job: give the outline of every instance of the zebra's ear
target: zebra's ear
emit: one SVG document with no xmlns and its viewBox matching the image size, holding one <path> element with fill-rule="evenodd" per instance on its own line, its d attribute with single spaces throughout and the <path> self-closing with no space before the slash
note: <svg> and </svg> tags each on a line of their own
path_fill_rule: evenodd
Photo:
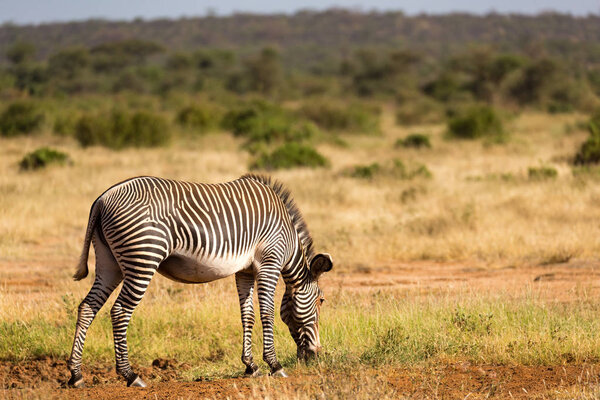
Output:
<svg viewBox="0 0 600 400">
<path fill-rule="evenodd" d="M 331 256 L 327 253 L 321 253 L 314 256 L 311 262 L 310 266 L 311 274 L 315 279 L 319 277 L 323 272 L 327 272 L 331 270 L 333 266 L 332 260 Z"/>
</svg>

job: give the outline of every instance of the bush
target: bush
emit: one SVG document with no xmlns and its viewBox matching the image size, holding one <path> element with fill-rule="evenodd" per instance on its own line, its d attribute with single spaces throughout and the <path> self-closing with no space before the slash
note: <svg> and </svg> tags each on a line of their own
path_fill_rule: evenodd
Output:
<svg viewBox="0 0 600 400">
<path fill-rule="evenodd" d="M 289 169 L 295 167 L 309 167 L 314 168 L 328 165 L 328 160 L 313 148 L 309 146 L 296 143 L 287 143 L 275 149 L 272 153 L 266 153 L 260 156 L 251 166 L 252 169 L 265 169 L 269 170 L 278 169 Z"/>
<path fill-rule="evenodd" d="M 600 162 L 600 112 L 597 112 L 591 119 L 589 122 L 588 127 L 590 134 L 589 138 L 583 143 L 578 153 L 576 154 L 574 162 L 577 165 L 592 164 L 596 164 Z"/>
<path fill-rule="evenodd" d="M 557 170 L 552 167 L 543 166 L 539 167 L 530 167 L 528 170 L 528 176 L 529 180 L 540 181 L 554 179 L 558 176 Z"/>
<path fill-rule="evenodd" d="M 34 104 L 26 102 L 17 102 L 10 104 L 0 116 L 0 135 L 7 137 L 15 136 L 19 134 L 29 134 L 38 129 L 43 121 L 43 115 Z"/>
<path fill-rule="evenodd" d="M 83 147 L 99 145 L 115 149 L 127 147 L 154 147 L 166 144 L 170 139 L 170 132 L 166 120 L 161 116 L 141 111 L 131 113 L 119 111 L 114 111 L 108 115 L 85 115 L 80 118 L 75 127 L 75 137 Z"/>
<path fill-rule="evenodd" d="M 388 177 L 397 179 L 408 180 L 416 178 L 420 178 L 431 179 L 432 174 L 426 166 L 422 164 L 412 164 L 407 167 L 401 160 L 395 159 L 390 163 L 383 167 L 378 163 L 374 163 L 367 165 L 357 165 L 345 171 L 343 175 L 361 179 L 368 179 L 370 180 L 376 177 Z"/>
<path fill-rule="evenodd" d="M 346 106 L 333 104 L 324 102 L 314 102 L 316 103 L 305 104 L 298 112 L 301 117 L 306 118 L 314 122 L 321 128 L 332 131 L 344 131 L 350 133 L 369 133 L 367 134 L 379 133 L 379 123 L 381 110 L 377 107 L 357 103 Z"/>
<path fill-rule="evenodd" d="M 319 135 L 319 130 L 313 123 L 305 121 L 300 121 L 284 109 L 268 103 L 260 101 L 256 101 L 248 104 L 237 109 L 232 110 L 225 114 L 222 123 L 223 128 L 231 130 L 235 136 L 245 137 L 247 141 L 246 145 L 264 144 L 268 144 L 276 142 L 300 142 L 312 139 Z"/>
<path fill-rule="evenodd" d="M 448 132 L 450 137 L 462 139 L 475 139 L 487 136 L 500 136 L 504 133 L 502 121 L 493 108 L 485 105 L 477 105 L 466 109 L 450 119 L 448 123 Z"/>
<path fill-rule="evenodd" d="M 192 105 L 184 108 L 179 111 L 176 117 L 176 122 L 181 126 L 201 132 L 205 132 L 217 126 L 220 118 L 219 112 L 213 108 L 205 106 Z"/>
<path fill-rule="evenodd" d="M 70 161 L 68 154 L 47 147 L 43 147 L 37 149 L 34 151 L 25 155 L 19 164 L 21 170 L 34 170 L 46 167 L 51 164 L 64 164 Z"/>
<path fill-rule="evenodd" d="M 381 168 L 378 163 L 374 163 L 369 165 L 360 165 L 354 166 L 352 170 L 349 172 L 349 176 L 356 178 L 367 179 L 372 179 L 376 174 L 380 172 Z"/>
<path fill-rule="evenodd" d="M 396 147 L 415 148 L 431 148 L 431 144 L 428 136 L 423 134 L 410 134 L 406 138 L 397 140 L 395 145 Z"/>
</svg>

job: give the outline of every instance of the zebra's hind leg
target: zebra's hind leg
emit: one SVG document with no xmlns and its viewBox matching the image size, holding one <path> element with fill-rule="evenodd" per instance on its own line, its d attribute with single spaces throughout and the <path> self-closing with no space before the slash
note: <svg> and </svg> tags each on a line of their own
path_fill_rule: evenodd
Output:
<svg viewBox="0 0 600 400">
<path fill-rule="evenodd" d="M 255 321 L 255 317 L 253 304 L 254 282 L 255 284 L 254 274 L 248 270 L 236 273 L 235 277 L 240 306 L 242 326 L 243 328 L 243 346 L 241 359 L 246 367 L 245 375 L 255 377 L 260 375 L 259 366 L 253 361 L 252 350 L 252 331 Z"/>
<path fill-rule="evenodd" d="M 82 355 L 87 331 L 93 320 L 110 295 L 122 280 L 122 276 L 121 271 L 116 261 L 108 248 L 99 242 L 94 241 L 96 257 L 96 275 L 94 283 L 92 287 L 87 295 L 80 304 L 78 310 L 78 316 L 72 350 L 70 357 L 68 361 L 68 366 L 71 373 L 71 377 L 68 382 L 68 386 L 73 387 L 84 387 L 84 381 L 81 371 Z"/>
<path fill-rule="evenodd" d="M 158 266 L 159 262 L 154 262 L 147 261 L 147 264 L 138 261 L 134 264 L 122 263 L 125 276 L 121 290 L 111 310 L 111 318 L 113 327 L 113 331 L 117 372 L 127 380 L 127 386 L 146 387 L 145 383 L 131 368 L 128 358 L 128 348 L 126 335 L 129 322 L 133 312 L 141 300 Z"/>
<path fill-rule="evenodd" d="M 275 290 L 280 274 L 279 268 L 275 265 L 267 263 L 263 263 L 260 268 L 257 277 L 258 297 L 260 309 L 261 320 L 263 327 L 263 359 L 270 366 L 272 376 L 287 377 L 287 375 L 278 361 L 275 353 L 274 342 L 274 315 L 275 311 L 274 306 L 274 300 Z"/>
</svg>

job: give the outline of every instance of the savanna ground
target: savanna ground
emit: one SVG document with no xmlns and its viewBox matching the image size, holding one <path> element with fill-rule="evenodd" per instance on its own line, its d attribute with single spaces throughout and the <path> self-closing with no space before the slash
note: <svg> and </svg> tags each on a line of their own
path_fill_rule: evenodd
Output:
<svg viewBox="0 0 600 400">
<path fill-rule="evenodd" d="M 508 123 L 509 140 L 503 144 L 445 139 L 443 124 L 406 129 L 394 125 L 392 112 L 384 111 L 381 136 L 344 136 L 347 145 L 321 144 L 317 148 L 332 161 L 328 168 L 288 170 L 272 174 L 291 189 L 314 236 L 317 250 L 332 253 L 336 267 L 320 281 L 327 298 L 321 314 L 321 339 L 325 349 L 317 364 L 296 365 L 294 345 L 283 323 L 276 317 L 276 349 L 290 379 L 241 378 L 241 327 L 233 277 L 206 285 L 182 285 L 157 276 L 134 315 L 128 334 L 131 361 L 150 386 L 145 389 L 126 388 L 114 371 L 112 333 L 108 312 L 113 300 L 107 303 L 88 332 L 83 368 L 87 389 L 64 389 L 68 376 L 66 361 L 71 348 L 78 303 L 90 288 L 92 279 L 74 283 L 70 278 L 80 251 L 90 205 L 101 192 L 114 183 L 135 175 L 154 175 L 191 181 L 216 182 L 234 179 L 247 171 L 248 157 L 235 137 L 217 133 L 191 140 L 181 139 L 167 148 L 112 151 L 97 147 L 82 149 L 71 139 L 48 135 L 0 140 L 0 398 L 295 398 L 600 398 L 600 279 L 600 187 L 595 172 L 574 172 L 569 161 L 588 133 L 575 127 L 586 115 L 521 114 Z M 426 165 L 433 175 L 403 179 L 382 173 L 368 179 L 352 178 L 344 172 L 353 165 L 377 162 L 385 168 L 395 159 Z M 18 163 L 25 153 L 42 145 L 50 145 L 70 153 L 73 165 L 19 173 Z M 394 147 L 395 140 L 415 131 L 429 134 L 433 148 L 420 150 Z M 529 177 L 528 167 L 554 166 L 558 177 Z M 255 359 L 261 359 L 261 333 L 257 323 L 254 336 Z"/>
</svg>

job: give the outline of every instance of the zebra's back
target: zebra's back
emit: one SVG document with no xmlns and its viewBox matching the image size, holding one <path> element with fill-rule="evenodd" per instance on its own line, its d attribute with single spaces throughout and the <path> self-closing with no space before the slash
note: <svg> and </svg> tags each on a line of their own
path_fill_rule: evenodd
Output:
<svg viewBox="0 0 600 400">
<path fill-rule="evenodd" d="M 207 282 L 228 276 L 250 266 L 258 257 L 259 264 L 264 253 L 275 255 L 283 261 L 288 258 L 297 239 L 290 217 L 280 197 L 266 184 L 244 177 L 231 182 L 216 184 L 191 183 L 152 177 L 139 177 L 126 181 L 111 188 L 102 196 L 103 204 L 102 221 L 103 233 L 117 256 L 131 260 L 139 256 L 147 256 L 149 252 L 157 252 L 157 257 L 163 257 L 158 271 L 172 279 L 184 282 Z"/>
</svg>

